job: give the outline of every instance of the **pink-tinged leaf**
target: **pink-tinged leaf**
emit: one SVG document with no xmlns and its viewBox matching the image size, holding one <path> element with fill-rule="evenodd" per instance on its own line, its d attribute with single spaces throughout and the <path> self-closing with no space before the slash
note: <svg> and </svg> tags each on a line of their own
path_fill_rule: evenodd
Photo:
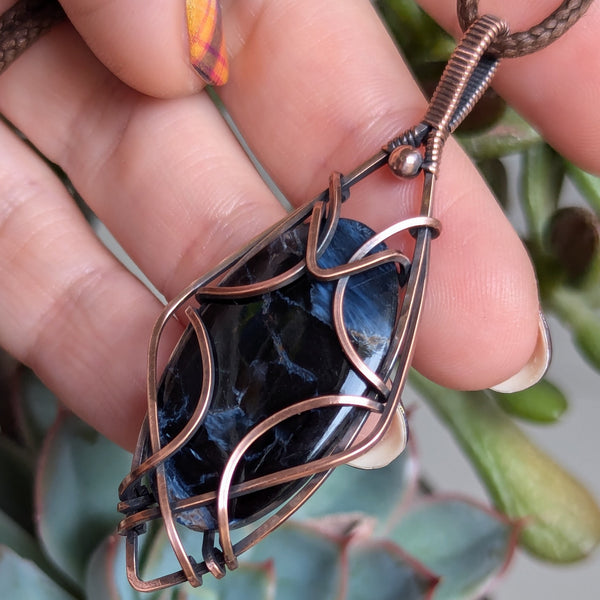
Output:
<svg viewBox="0 0 600 600">
<path fill-rule="evenodd" d="M 85 580 L 85 600 L 151 600 L 154 596 L 143 595 L 137 592 L 130 586 L 126 576 L 125 561 L 125 538 L 116 534 L 112 534 L 101 543 L 93 554 L 88 564 Z"/>
<path fill-rule="evenodd" d="M 590 492 L 578 481 L 531 441 L 515 423 L 483 392 L 460 392 L 444 389 L 416 375 L 411 380 L 423 396 L 451 429 L 473 463 L 490 493 L 497 508 L 512 519 L 522 519 L 524 524 L 519 542 L 530 551 L 543 559 L 558 562 L 573 562 L 586 556 L 600 543 L 600 509 Z"/>
<path fill-rule="evenodd" d="M 222 579 L 218 580 L 209 575 L 203 576 L 203 585 L 199 588 L 187 588 L 184 600 L 275 600 L 275 576 L 271 562 L 262 564 L 240 564 L 239 568 L 232 572 Z"/>
<path fill-rule="evenodd" d="M 347 466 L 338 467 L 327 479 L 315 494 L 294 516 L 294 520 L 301 520 L 321 518 L 331 519 L 331 516 L 346 513 L 356 515 L 365 515 L 375 522 L 375 530 L 381 533 L 386 523 L 399 508 L 413 493 L 416 485 L 417 468 L 412 445 L 386 467 L 372 470 L 362 470 Z"/>
<path fill-rule="evenodd" d="M 288 522 L 267 537 L 253 549 L 247 559 L 253 562 L 272 562 L 275 575 L 275 597 L 290 600 L 306 600 L 308 594 L 312 600 L 329 600 L 336 598 L 342 581 L 342 556 L 345 540 L 327 537 L 312 529 L 295 522 Z M 235 576 L 235 571 L 226 576 Z"/>
<path fill-rule="evenodd" d="M 409 511 L 393 530 L 392 537 L 404 550 L 440 577 L 440 583 L 433 596 L 434 600 L 460 600 L 478 597 L 507 566 L 513 554 L 520 526 L 511 522 L 504 516 L 471 502 L 455 498 L 434 498 L 419 503 Z"/>
<path fill-rule="evenodd" d="M 46 553 L 59 569 L 79 585 L 83 585 L 87 561 L 95 549 L 105 536 L 116 529 L 119 517 L 116 507 L 118 499 L 116 490 L 120 480 L 130 467 L 130 455 L 103 437 L 70 413 L 62 412 L 49 432 L 41 452 L 36 479 L 36 512 L 39 536 Z"/>
<path fill-rule="evenodd" d="M 379 600 L 428 600 L 432 598 L 439 581 L 437 576 L 404 552 L 393 543 L 384 541 L 374 541 L 376 542 L 352 544 L 348 547 L 347 564 L 348 579 L 343 600 L 359 600 L 372 598 Z"/>
</svg>

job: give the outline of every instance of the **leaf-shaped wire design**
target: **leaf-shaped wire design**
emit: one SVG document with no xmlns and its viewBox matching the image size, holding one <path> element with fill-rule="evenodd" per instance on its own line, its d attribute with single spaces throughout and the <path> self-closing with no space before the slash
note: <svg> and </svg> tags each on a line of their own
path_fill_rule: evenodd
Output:
<svg viewBox="0 0 600 600">
<path fill-rule="evenodd" d="M 507 30 L 505 23 L 487 15 L 475 22 L 451 58 L 422 123 L 393 139 L 378 153 L 345 177 L 335 172 L 331 177 L 329 188 L 306 205 L 299 208 L 184 290 L 166 306 L 152 331 L 148 364 L 148 414 L 140 435 L 131 470 L 120 486 L 120 511 L 125 515 L 118 530 L 126 537 L 127 570 L 130 582 L 137 590 L 150 591 L 187 581 L 194 586 L 200 585 L 203 574 L 211 573 L 218 578 L 237 566 L 238 557 L 292 515 L 315 492 L 333 468 L 361 457 L 381 441 L 399 410 L 402 414 L 401 396 L 410 367 L 427 278 L 430 243 L 440 232 L 440 224 L 432 215 L 432 201 L 443 145 L 451 131 L 455 129 L 488 85 L 498 62 L 484 53 L 492 41 Z M 278 410 L 248 430 L 232 451 L 220 475 L 217 489 L 184 499 L 174 499 L 169 492 L 164 463 L 187 444 L 206 418 L 214 395 L 216 375 L 209 334 L 197 309 L 191 303 L 245 301 L 283 288 L 306 274 L 317 280 L 335 282 L 331 314 L 337 341 L 346 359 L 367 386 L 365 395 L 328 394 L 307 398 Z M 404 220 L 371 237 L 356 250 L 346 264 L 323 268 L 318 262 L 332 240 L 339 222 L 341 208 L 353 185 L 389 162 L 396 149 L 409 146 L 415 152 L 423 146 L 423 190 L 420 215 Z M 250 447 L 278 425 L 298 415 L 328 407 L 356 407 L 372 415 L 365 435 L 355 436 L 322 457 L 265 475 L 235 483 L 236 470 Z M 188 423 L 169 442 L 162 446 L 159 426 L 157 361 L 159 342 L 168 322 L 184 310 L 196 338 L 201 359 L 202 381 L 199 397 Z M 395 265 L 399 277 L 400 297 L 391 339 L 378 369 L 372 370 L 362 359 L 352 343 L 344 319 L 344 301 L 351 277 L 386 264 Z M 287 232 L 302 224 L 308 225 L 305 255 L 282 273 L 261 281 L 244 285 L 227 285 L 227 277 Z M 233 499 L 293 481 L 301 482 L 299 489 L 254 523 L 255 529 L 233 542 L 229 502 Z M 140 577 L 138 539 L 146 530 L 147 524 L 161 518 L 181 570 L 147 581 Z M 197 563 L 185 548 L 176 525 L 176 515 L 210 505 L 215 510 L 217 527 L 203 531 L 202 560 Z M 401 232 L 408 232 L 415 238 L 411 257 L 379 246 L 385 240 Z"/>
</svg>

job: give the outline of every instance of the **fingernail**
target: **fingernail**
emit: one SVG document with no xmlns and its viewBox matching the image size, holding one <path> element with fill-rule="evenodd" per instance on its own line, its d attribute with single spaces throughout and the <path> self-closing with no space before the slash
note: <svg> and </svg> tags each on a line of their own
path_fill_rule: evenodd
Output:
<svg viewBox="0 0 600 600">
<path fill-rule="evenodd" d="M 186 0 L 186 11 L 190 48 L 190 59 L 194 68 L 206 83 L 212 85 L 223 85 L 228 80 L 228 62 L 222 25 L 221 7 L 218 0 Z"/>
<path fill-rule="evenodd" d="M 408 438 L 408 433 L 405 412 L 400 406 L 396 411 L 393 419 L 387 431 L 379 442 L 372 448 L 364 454 L 348 464 L 351 466 L 362 469 L 376 469 L 384 467 L 390 463 L 402 453 L 406 446 Z"/>
<path fill-rule="evenodd" d="M 536 345 L 533 353 L 527 364 L 515 375 L 490 389 L 502 393 L 513 393 L 530 387 L 539 381 L 543 377 L 547 370 L 550 363 L 552 353 L 551 342 L 548 326 L 544 316 L 540 311 L 539 315 L 538 336 Z"/>
</svg>

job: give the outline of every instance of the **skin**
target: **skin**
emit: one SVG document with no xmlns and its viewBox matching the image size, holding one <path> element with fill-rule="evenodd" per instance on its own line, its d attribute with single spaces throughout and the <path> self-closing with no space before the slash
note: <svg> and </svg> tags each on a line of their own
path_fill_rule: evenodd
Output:
<svg viewBox="0 0 600 600">
<path fill-rule="evenodd" d="M 184 2 L 80 0 L 62 2 L 73 24 L 62 24 L 43 37 L 0 77 L 0 109 L 45 155 L 63 167 L 85 200 L 155 285 L 168 298 L 284 214 L 201 89 L 203 85 L 187 61 Z M 145 409 L 146 350 L 151 326 L 162 308 L 158 300 L 105 250 L 52 173 L 32 151 L 2 125 L 0 141 L 0 345 L 33 368 L 66 405 L 108 437 L 131 450 Z M 293 205 L 305 202 L 326 186 L 331 170 L 347 171 L 374 153 L 390 137 L 421 120 L 426 103 L 367 0 L 246 0 L 223 2 L 225 31 L 230 55 L 230 82 L 218 91 L 252 148 Z M 472 165 L 453 142 L 448 142 L 434 208 L 445 229 L 433 246 L 431 274 L 414 363 L 425 375 L 446 386 L 469 389 L 493 386 L 520 370 L 530 357 L 536 341 L 538 299 L 534 273 L 524 248 Z M 600 11 L 595 3 L 582 23 L 552 47 L 536 55 L 502 65 L 497 88 L 545 134 L 558 149 L 589 170 L 600 171 L 598 94 L 600 85 L 600 61 L 594 42 L 600 32 Z M 401 182 L 382 172 L 354 191 L 346 213 L 379 229 L 415 211 L 420 191 L 418 182 Z M 508 17 L 526 12 L 533 19 L 554 9 L 554 0 L 531 2 L 525 12 L 520 2 L 489 0 L 484 9 Z M 422 2 L 447 28 L 456 29 L 453 1 L 430 0 Z M 182 329 L 173 325 L 163 348 L 165 356 Z M 12 0 L 0 0 L 0 10 L 6 10 Z"/>
</svg>

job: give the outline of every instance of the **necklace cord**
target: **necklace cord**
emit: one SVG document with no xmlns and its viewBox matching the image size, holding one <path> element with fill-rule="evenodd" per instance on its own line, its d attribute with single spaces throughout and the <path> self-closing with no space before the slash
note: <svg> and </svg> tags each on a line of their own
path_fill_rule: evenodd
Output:
<svg viewBox="0 0 600 600">
<path fill-rule="evenodd" d="M 0 16 L 0 73 L 6 68 L 44 33 L 54 24 L 66 17 L 59 2 L 44 0 L 20 0 Z"/>
<path fill-rule="evenodd" d="M 495 56 L 505 58 L 517 58 L 543 49 L 565 33 L 569 28 L 573 26 L 586 11 L 591 4 L 593 0 L 564 0 L 556 10 L 538 24 L 525 31 L 517 32 L 500 37 L 490 46 L 489 53 Z M 457 9 L 458 19 L 462 30 L 466 31 L 478 18 L 478 0 L 457 0 Z"/>
<path fill-rule="evenodd" d="M 0 17 L 0 73 L 55 23 L 66 18 L 62 9 L 57 0 L 19 0 Z M 556 10 L 538 24 L 527 30 L 503 36 L 495 41 L 489 49 L 490 54 L 499 57 L 514 58 L 535 52 L 549 45 L 576 23 L 589 7 L 593 0 L 564 0 Z M 479 0 L 457 0 L 457 11 L 459 23 L 464 32 L 478 19 Z"/>
</svg>

